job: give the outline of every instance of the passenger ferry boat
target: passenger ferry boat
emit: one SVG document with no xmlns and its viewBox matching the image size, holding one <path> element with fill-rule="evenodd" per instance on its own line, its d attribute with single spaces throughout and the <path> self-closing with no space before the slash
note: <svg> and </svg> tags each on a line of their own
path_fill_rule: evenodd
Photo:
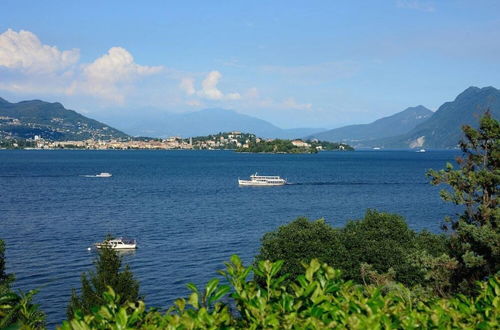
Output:
<svg viewBox="0 0 500 330">
<path fill-rule="evenodd" d="M 238 179 L 238 182 L 240 186 L 277 186 L 284 185 L 288 182 L 286 180 L 281 178 L 278 176 L 261 176 L 256 173 L 250 176 L 250 180 L 244 180 Z"/>
<path fill-rule="evenodd" d="M 109 240 L 105 240 L 104 242 L 99 243 L 95 243 L 96 248 L 100 249 L 106 246 L 112 249 L 135 249 L 137 248 L 137 244 L 135 239 L 128 239 L 120 237 L 120 238 L 113 239 Z"/>
</svg>

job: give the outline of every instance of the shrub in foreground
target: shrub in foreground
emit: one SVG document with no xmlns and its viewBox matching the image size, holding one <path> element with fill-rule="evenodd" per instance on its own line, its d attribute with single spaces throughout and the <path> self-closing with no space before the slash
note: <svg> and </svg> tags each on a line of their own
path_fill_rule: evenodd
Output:
<svg viewBox="0 0 500 330">
<path fill-rule="evenodd" d="M 260 251 L 256 258 L 257 262 L 262 260 L 285 261 L 279 275 L 288 274 L 293 278 L 303 272 L 301 263 L 310 261 L 315 258 L 334 267 L 342 270 L 345 279 L 363 283 L 361 268 L 362 264 L 369 264 L 372 269 L 379 273 L 393 273 L 394 280 L 409 286 L 428 284 L 425 278 L 427 270 L 423 262 L 432 257 L 438 257 L 448 253 L 448 237 L 444 235 L 438 235 L 425 231 L 417 233 L 410 228 L 400 215 L 368 210 L 363 219 L 348 222 L 343 228 L 333 228 L 322 220 L 310 221 L 305 218 L 299 218 L 263 236 Z"/>
<path fill-rule="evenodd" d="M 239 328 L 322 329 L 339 327 L 360 329 L 373 328 L 498 328 L 500 316 L 500 277 L 493 277 L 479 285 L 479 294 L 475 297 L 458 296 L 448 299 L 415 299 L 403 286 L 400 291 L 392 290 L 386 293 L 376 286 L 362 286 L 342 279 L 340 272 L 314 259 L 305 267 L 305 272 L 292 281 L 285 282 L 284 277 L 279 275 L 283 262 L 260 261 L 256 267 L 245 267 L 237 256 L 233 256 L 222 273 L 230 285 L 220 285 L 218 280 L 211 280 L 202 292 L 192 285 L 187 286 L 193 291 L 188 299 L 178 299 L 173 306 L 164 313 L 146 310 L 143 302 L 119 304 L 120 298 L 111 288 L 103 296 L 105 303 L 86 315 L 77 312 L 72 320 L 63 322 L 62 329 L 129 329 L 133 328 L 150 329 L 180 328 L 235 329 Z M 265 280 L 263 286 L 249 279 L 253 272 Z M 222 298 L 231 291 L 230 300 Z M 231 310 L 234 305 L 238 313 Z"/>
<path fill-rule="evenodd" d="M 20 293 L 13 292 L 10 286 L 14 279 L 13 274 L 7 274 L 5 271 L 5 243 L 0 238 L 0 329 L 41 329 L 45 327 L 45 314 L 39 309 L 39 305 L 33 303 L 33 297 L 39 291 L 35 290 L 32 290 L 27 293 L 19 292 Z"/>
</svg>

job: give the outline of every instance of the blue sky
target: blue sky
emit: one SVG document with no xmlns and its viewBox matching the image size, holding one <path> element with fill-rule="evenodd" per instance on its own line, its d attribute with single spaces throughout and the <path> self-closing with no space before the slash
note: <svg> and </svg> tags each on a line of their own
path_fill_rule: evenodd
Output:
<svg viewBox="0 0 500 330">
<path fill-rule="evenodd" d="M 151 109 L 156 111 L 185 112 L 214 107 L 231 109 L 268 120 L 281 127 L 320 127 L 331 128 L 353 123 L 366 123 L 420 103 L 434 110 L 471 85 L 500 87 L 500 1 L 419 0 L 357 1 L 52 1 L 1 0 L 0 5 L 0 96 L 12 101 L 34 98 L 61 102 L 66 106 L 96 118 Z"/>
</svg>

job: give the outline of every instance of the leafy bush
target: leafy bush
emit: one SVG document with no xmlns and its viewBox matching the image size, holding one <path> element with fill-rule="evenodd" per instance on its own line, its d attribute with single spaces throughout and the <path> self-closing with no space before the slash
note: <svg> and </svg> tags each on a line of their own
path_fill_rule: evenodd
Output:
<svg viewBox="0 0 500 330">
<path fill-rule="evenodd" d="M 307 262 L 314 258 L 318 259 L 322 262 L 326 262 L 335 267 L 339 266 L 338 260 L 345 256 L 346 252 L 342 244 L 339 230 L 333 228 L 327 224 L 322 219 L 314 221 L 310 221 L 306 218 L 300 217 L 288 224 L 280 227 L 276 230 L 265 234 L 261 240 L 261 245 L 260 252 L 256 257 L 256 261 L 267 260 L 275 261 L 280 260 L 285 260 L 279 275 L 289 274 L 293 278 L 304 272 L 302 262 Z"/>
<path fill-rule="evenodd" d="M 448 238 L 443 235 L 437 235 L 426 232 L 416 233 L 410 229 L 402 217 L 397 215 L 368 210 L 362 220 L 348 222 L 344 228 L 335 229 L 327 224 L 322 220 L 310 221 L 305 218 L 300 218 L 263 236 L 260 251 L 256 258 L 257 262 L 261 260 L 284 261 L 280 275 L 287 273 L 293 278 L 302 272 L 301 262 L 308 262 L 315 258 L 343 271 L 344 277 L 362 284 L 361 264 L 370 264 L 373 271 L 380 273 L 394 272 L 394 280 L 411 286 L 426 283 L 424 276 L 425 268 L 416 258 L 416 254 L 420 251 L 431 256 L 437 257 L 447 253 L 447 246 Z"/>
<path fill-rule="evenodd" d="M 202 294 L 195 286 L 189 286 L 193 291 L 188 299 L 178 299 L 173 306 L 163 314 L 157 311 L 147 311 L 143 302 L 119 304 L 120 298 L 111 288 L 103 295 L 105 303 L 86 315 L 77 312 L 71 321 L 65 321 L 62 326 L 62 330 L 79 329 L 166 329 L 184 328 L 189 329 L 235 329 L 240 328 L 257 329 L 261 328 L 306 329 L 349 328 L 353 329 L 394 328 L 404 329 L 413 328 L 498 328 L 500 324 L 500 277 L 493 277 L 479 285 L 479 295 L 475 297 L 457 296 L 450 299 L 415 299 L 403 288 L 399 291 L 390 291 L 386 294 L 378 287 L 357 285 L 350 281 L 343 281 L 340 272 L 315 259 L 306 265 L 305 272 L 291 282 L 285 282 L 283 276 L 278 276 L 283 262 L 260 261 L 256 267 L 245 267 L 237 256 L 233 256 L 222 273 L 230 284 L 232 292 L 229 301 L 223 302 L 223 297 L 230 289 L 226 286 L 218 286 L 218 280 L 210 280 Z M 261 286 L 256 282 L 248 279 L 253 271 L 265 280 L 265 284 Z M 230 306 L 235 306 L 237 313 L 231 313 Z"/>
</svg>

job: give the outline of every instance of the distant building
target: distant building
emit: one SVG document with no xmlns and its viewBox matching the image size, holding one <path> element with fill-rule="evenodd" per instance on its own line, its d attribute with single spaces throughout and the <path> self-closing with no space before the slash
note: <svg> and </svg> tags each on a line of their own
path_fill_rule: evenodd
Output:
<svg viewBox="0 0 500 330">
<path fill-rule="evenodd" d="M 307 143 L 301 140 L 295 140 L 291 141 L 292 144 L 297 147 L 310 147 L 310 144 Z"/>
</svg>

